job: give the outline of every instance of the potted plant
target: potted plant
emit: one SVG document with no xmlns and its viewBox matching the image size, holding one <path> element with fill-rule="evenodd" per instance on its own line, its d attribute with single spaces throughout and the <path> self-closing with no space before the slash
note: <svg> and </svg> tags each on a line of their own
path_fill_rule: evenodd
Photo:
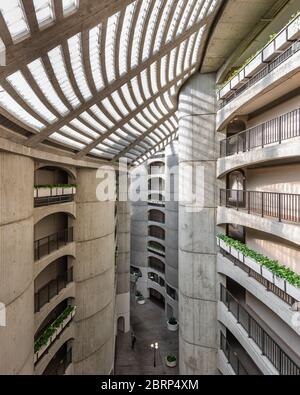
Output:
<svg viewBox="0 0 300 395">
<path fill-rule="evenodd" d="M 136 291 L 135 298 L 137 302 L 138 298 L 143 297 L 142 293 L 140 291 Z"/>
<path fill-rule="evenodd" d="M 165 358 L 165 363 L 167 367 L 171 368 L 175 368 L 177 365 L 177 357 L 173 354 L 168 354 Z"/>
<path fill-rule="evenodd" d="M 174 332 L 178 330 L 179 326 L 179 324 L 176 318 L 175 317 L 171 317 L 167 322 L 168 331 L 169 330 Z"/>
<path fill-rule="evenodd" d="M 141 305 L 144 305 L 145 304 L 145 300 L 143 296 L 139 296 L 137 299 L 137 303 Z"/>
</svg>

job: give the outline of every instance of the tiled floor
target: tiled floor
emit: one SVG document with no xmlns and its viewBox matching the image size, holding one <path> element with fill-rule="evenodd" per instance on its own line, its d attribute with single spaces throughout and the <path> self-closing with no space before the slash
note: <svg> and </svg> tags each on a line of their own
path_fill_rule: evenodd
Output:
<svg viewBox="0 0 300 395">
<path fill-rule="evenodd" d="M 115 375 L 178 375 L 178 367 L 171 369 L 167 367 L 164 362 L 164 357 L 169 353 L 174 353 L 178 356 L 178 332 L 172 332 L 168 331 L 167 327 L 165 314 L 163 309 L 149 300 L 147 300 L 145 305 L 140 305 L 132 301 L 131 307 L 131 325 L 136 337 L 136 342 L 134 351 L 131 350 L 131 333 L 125 334 L 119 334 L 117 342 L 117 349 L 115 371 Z M 159 342 L 159 350 L 157 354 L 157 363 L 154 369 L 154 354 L 150 346 L 152 342 Z"/>
</svg>

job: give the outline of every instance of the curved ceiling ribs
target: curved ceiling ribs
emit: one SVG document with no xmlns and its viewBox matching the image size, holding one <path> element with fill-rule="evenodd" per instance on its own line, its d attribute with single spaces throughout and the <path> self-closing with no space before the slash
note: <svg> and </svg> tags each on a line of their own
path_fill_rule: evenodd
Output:
<svg viewBox="0 0 300 395">
<path fill-rule="evenodd" d="M 24 144 L 33 147 L 48 140 L 72 150 L 78 159 L 88 156 L 114 161 L 125 156 L 131 163 L 140 163 L 169 143 L 177 134 L 176 97 L 180 87 L 199 67 L 202 38 L 213 19 L 219 0 L 154 0 L 116 1 L 110 6 L 111 1 L 73 0 L 10 0 L 0 7 L 0 37 L 10 54 L 12 48 L 20 48 L 19 55 L 26 44 L 33 47 L 40 44 L 40 51 L 33 50 L 32 55 L 9 57 L 9 64 L 0 70 L 0 113 L 32 134 Z M 46 40 L 47 29 L 52 39 Z M 76 21 L 75 27 L 70 23 Z"/>
</svg>

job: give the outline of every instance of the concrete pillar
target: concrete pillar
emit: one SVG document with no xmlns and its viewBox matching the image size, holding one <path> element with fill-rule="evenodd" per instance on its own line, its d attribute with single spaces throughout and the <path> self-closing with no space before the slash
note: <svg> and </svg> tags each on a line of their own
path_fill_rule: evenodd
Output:
<svg viewBox="0 0 300 395">
<path fill-rule="evenodd" d="M 181 200 L 179 204 L 179 308 L 180 335 L 179 339 L 180 359 L 180 373 L 200 375 L 217 374 L 217 332 L 216 271 L 216 244 L 215 240 L 216 226 L 216 172 L 217 148 L 215 133 L 216 102 L 215 93 L 215 74 L 199 74 L 192 77 L 182 89 L 179 99 L 179 153 L 180 173 L 179 192 L 187 191 L 191 184 L 196 193 L 196 181 L 198 185 L 197 194 L 198 202 L 193 204 L 187 199 Z M 200 168 L 200 171 L 196 177 L 196 168 Z M 191 178 L 191 167 L 194 173 Z"/>
<path fill-rule="evenodd" d="M 34 319 L 33 254 L 33 200 L 34 166 L 32 159 L 0 151 L 0 277 L 1 281 L 0 294 L 0 303 L 5 304 L 6 316 L 6 326 L 2 327 L 5 311 L 0 311 L 0 374 L 14 375 L 19 374 L 33 374 L 34 370 L 33 361 Z"/>
<path fill-rule="evenodd" d="M 127 333 L 130 329 L 130 208 L 129 201 L 122 202 L 118 200 L 117 205 L 117 239 L 118 253 L 116 258 L 117 270 L 117 285 L 116 308 L 117 319 L 123 316 L 124 320 L 124 332 Z"/>
<path fill-rule="evenodd" d="M 78 169 L 76 201 L 77 216 L 74 233 L 76 244 L 76 261 L 74 269 L 74 279 L 76 283 L 76 300 L 77 310 L 75 318 L 76 332 L 73 357 L 74 373 L 79 375 L 92 374 L 109 374 L 113 367 L 114 357 L 114 314 L 115 292 L 115 222 L 114 213 L 116 204 L 112 201 L 99 201 L 96 195 L 96 190 L 100 181 L 97 177 L 97 171 L 93 169 Z M 111 171 L 112 176 L 108 179 L 109 186 L 115 186 L 115 173 Z"/>
<path fill-rule="evenodd" d="M 165 206 L 165 223 L 166 237 L 165 241 L 166 251 L 166 274 L 165 272 L 166 283 L 177 290 L 178 288 L 178 203 L 175 194 L 178 189 L 178 142 L 174 141 L 165 148 L 165 163 L 166 185 L 166 193 L 170 197 L 166 199 Z M 178 316 L 178 308 L 177 303 L 172 301 L 173 316 L 177 318 Z M 166 304 L 166 314 L 168 314 L 167 303 Z"/>
</svg>

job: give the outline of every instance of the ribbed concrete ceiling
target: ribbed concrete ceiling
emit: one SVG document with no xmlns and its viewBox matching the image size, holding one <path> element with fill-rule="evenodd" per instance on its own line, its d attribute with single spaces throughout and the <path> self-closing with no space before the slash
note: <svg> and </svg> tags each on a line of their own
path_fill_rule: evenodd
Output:
<svg viewBox="0 0 300 395">
<path fill-rule="evenodd" d="M 221 0 L 102 0 L 0 0 L 0 49 L 7 48 L 7 65 L 0 69 L 0 113 L 19 127 L 29 132 L 25 146 L 36 147 L 46 142 L 51 142 L 72 151 L 77 159 L 89 156 L 114 161 L 126 156 L 130 162 L 139 163 L 170 142 L 177 133 L 176 96 L 181 85 L 198 69 L 203 38 L 213 19 Z"/>
</svg>

